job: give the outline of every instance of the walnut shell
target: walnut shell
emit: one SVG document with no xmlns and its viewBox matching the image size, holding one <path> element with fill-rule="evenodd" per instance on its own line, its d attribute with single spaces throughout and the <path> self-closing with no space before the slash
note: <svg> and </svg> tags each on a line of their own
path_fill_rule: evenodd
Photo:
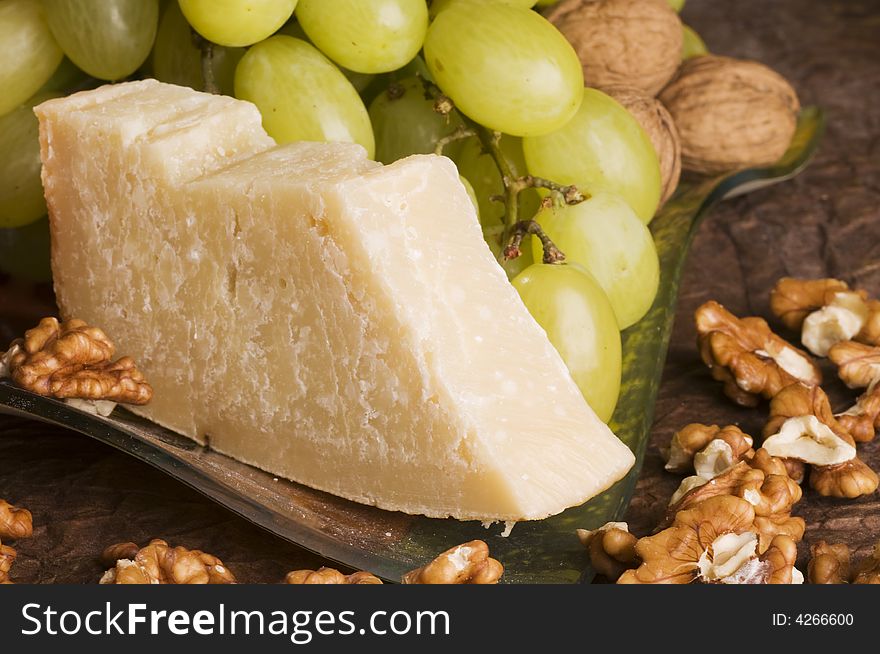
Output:
<svg viewBox="0 0 880 654">
<path fill-rule="evenodd" d="M 683 168 L 688 171 L 710 174 L 741 168 L 775 163 L 786 151 L 794 134 L 800 105 L 795 91 L 783 77 L 764 65 L 757 62 L 712 55 L 691 58 L 683 63 L 677 77 L 660 93 L 660 99 L 672 115 L 680 136 Z"/>
<path fill-rule="evenodd" d="M 629 111 L 646 132 L 657 154 L 660 166 L 662 190 L 661 205 L 673 194 L 678 184 L 681 171 L 681 147 L 678 132 L 672 117 L 660 101 L 635 88 L 615 86 L 609 88 L 605 91 Z"/>
<path fill-rule="evenodd" d="M 634 87 L 653 97 L 662 89 L 675 73 L 681 61 L 683 37 L 682 25 L 678 15 L 665 0 L 564 0 L 548 10 L 546 16 L 563 34 L 573 46 L 582 64 L 586 85 L 602 89 L 622 85 Z"/>
</svg>

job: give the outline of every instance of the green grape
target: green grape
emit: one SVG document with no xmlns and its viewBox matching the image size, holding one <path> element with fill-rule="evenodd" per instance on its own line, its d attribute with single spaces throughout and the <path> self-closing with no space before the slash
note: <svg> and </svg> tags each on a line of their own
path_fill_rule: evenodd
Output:
<svg viewBox="0 0 880 654">
<path fill-rule="evenodd" d="M 16 278 L 33 282 L 51 281 L 50 251 L 50 234 L 48 218 L 44 216 L 36 221 L 22 227 L 6 229 L 0 229 L 0 270 Z"/>
<path fill-rule="evenodd" d="M 159 13 L 159 0 L 43 0 L 47 13 L 48 22 L 52 33 L 66 55 L 81 69 L 94 77 L 105 80 L 120 80 L 134 73 L 148 57 L 157 32 Z"/>
<path fill-rule="evenodd" d="M 501 264 L 509 279 L 511 280 L 524 270 L 533 264 L 532 243 L 530 239 L 524 239 L 520 246 L 520 255 L 514 259 L 504 260 Z"/>
<path fill-rule="evenodd" d="M 483 236 L 496 259 L 500 259 L 503 248 L 507 243 L 502 243 L 504 228 L 505 204 L 491 198 L 504 194 L 504 188 L 499 170 L 493 158 L 484 151 L 478 138 L 472 137 L 451 149 L 449 155 L 457 165 L 462 176 L 470 181 L 477 201 Z M 520 138 L 502 134 L 499 144 L 504 155 L 512 169 L 512 173 L 518 176 L 526 173 Z M 518 194 L 518 212 L 520 219 L 528 219 L 535 215 L 539 208 L 541 199 L 535 189 L 525 189 Z M 522 254 L 515 259 L 504 261 L 501 265 L 511 279 L 532 263 L 530 239 L 525 239 L 520 247 Z"/>
<path fill-rule="evenodd" d="M 43 92 L 48 91 L 69 92 L 73 89 L 79 90 L 88 86 L 88 82 L 94 82 L 94 80 L 83 71 L 78 68 L 67 58 L 63 57 L 62 61 L 53 74 L 38 91 Z"/>
<path fill-rule="evenodd" d="M 479 205 L 473 188 L 469 181 L 463 176 L 459 175 L 459 178 L 467 193 L 474 207 L 479 220 Z"/>
<path fill-rule="evenodd" d="M 364 91 L 377 77 L 372 74 L 360 73 L 339 67 L 355 88 L 360 93 Z M 313 44 L 299 23 L 294 20 L 290 20 L 277 33 L 295 37 Z"/>
<path fill-rule="evenodd" d="M 154 76 L 161 81 L 190 87 L 199 90 L 205 90 L 206 86 L 202 71 L 202 51 L 195 41 L 190 27 L 176 2 L 171 2 L 165 9 L 160 22 L 152 54 L 152 71 Z M 216 85 L 220 92 L 232 96 L 235 67 L 245 52 L 243 48 L 230 48 L 213 45 L 211 67 Z"/>
<path fill-rule="evenodd" d="M 434 111 L 434 101 L 426 98 L 422 82 L 416 78 L 408 78 L 397 83 L 392 83 L 385 92 L 379 94 L 370 105 L 369 110 L 376 141 L 376 159 L 387 164 L 407 156 L 420 153 L 425 154 L 434 152 L 438 140 L 454 132 L 460 124 Z"/>
<path fill-rule="evenodd" d="M 677 12 L 681 12 L 685 4 L 686 0 L 667 0 L 668 4 Z"/>
<path fill-rule="evenodd" d="M 312 42 L 333 61 L 350 70 L 363 73 L 377 73 L 393 71 L 403 66 L 413 59 L 422 47 L 428 23 L 428 10 L 424 0 L 300 0 L 296 12 L 298 21 Z"/>
<path fill-rule="evenodd" d="M 408 77 L 420 76 L 430 81 L 434 81 L 423 58 L 419 54 L 407 64 L 398 70 L 391 73 L 391 76 L 398 80 Z"/>
<path fill-rule="evenodd" d="M 534 136 L 558 130 L 575 115 L 582 100 L 583 76 L 581 64 L 571 46 L 557 29 L 539 14 L 529 9 L 503 4 L 459 0 L 440 13 L 429 27 L 424 47 L 425 59 L 435 81 L 465 114 L 486 127 L 517 136 Z"/>
<path fill-rule="evenodd" d="M 369 158 L 374 156 L 374 138 L 368 113 L 358 93 L 340 70 L 308 42 L 285 35 L 276 35 L 251 47 L 238 64 L 234 85 L 236 97 L 253 102 L 261 111 L 264 128 L 279 143 L 302 140 L 358 143 L 367 149 Z"/>
<path fill-rule="evenodd" d="M 587 402 L 601 419 L 606 422 L 610 419 L 618 399 L 621 379 L 621 338 L 612 308 L 602 289 L 588 272 L 576 264 L 532 264 L 511 281 L 531 314 L 546 332 L 550 341 L 558 351 Z"/>
<path fill-rule="evenodd" d="M 449 6 L 462 0 L 432 0 L 429 12 L 430 19 L 434 19 L 438 13 L 444 10 Z M 510 5 L 528 9 L 536 5 L 537 0 L 477 0 L 475 1 L 486 3 L 492 2 Z"/>
<path fill-rule="evenodd" d="M 505 211 L 505 204 L 491 198 L 505 194 L 500 172 L 493 158 L 483 150 L 480 140 L 476 137 L 470 137 L 448 151 L 448 155 L 455 162 L 460 172 L 472 185 L 478 200 L 483 228 L 495 228 L 502 224 Z M 517 176 L 524 175 L 526 171 L 521 138 L 502 134 L 499 144 L 501 149 L 512 168 L 512 173 Z M 522 219 L 530 218 L 537 210 L 540 203 L 540 196 L 532 189 L 526 189 L 520 193 L 519 212 Z"/>
<path fill-rule="evenodd" d="M 583 101 L 577 114 L 567 125 L 549 135 L 523 138 L 525 159 L 530 173 L 559 183 L 581 185 L 592 188 L 604 188 L 622 197 L 645 223 L 650 222 L 658 206 L 661 193 L 661 176 L 657 155 L 647 135 L 632 115 L 611 97 L 595 89 L 587 88 L 583 90 Z"/>
<path fill-rule="evenodd" d="M 39 93 L 28 101 L 0 118 L 0 151 L 3 155 L 0 159 L 0 228 L 19 227 L 33 222 L 46 213 L 46 208 L 40 174 L 41 168 L 38 121 L 32 110 L 33 106 L 53 97 L 58 97 L 60 93 Z"/>
<path fill-rule="evenodd" d="M 3 56 L 0 60 L 0 87 L 2 91 L 0 98 L 0 117 L 24 102 L 35 93 L 48 81 L 62 60 L 63 53 L 50 32 L 43 9 L 38 0 L 0 0 L 0 43 L 3 47 Z"/>
<path fill-rule="evenodd" d="M 708 50 L 704 42 L 697 32 L 688 26 L 683 24 L 683 36 L 682 59 L 685 60 L 694 57 L 708 54 Z"/>
<path fill-rule="evenodd" d="M 197 32 L 210 41 L 228 47 L 238 47 L 251 45 L 269 37 L 285 24 L 292 14 L 297 4 L 297 0 L 179 0 L 180 9 L 189 23 Z"/>
<path fill-rule="evenodd" d="M 659 261 L 652 235 L 646 226 L 635 214 L 628 204 L 616 195 L 599 191 L 581 203 L 556 209 L 543 209 L 537 218 L 539 224 L 566 256 L 566 261 L 580 264 L 590 272 L 605 292 L 613 308 L 620 328 L 624 329 L 641 319 L 653 303 L 659 285 Z M 540 248 L 540 242 L 533 236 L 533 253 Z M 537 255 L 535 261 L 541 261 Z"/>
</svg>

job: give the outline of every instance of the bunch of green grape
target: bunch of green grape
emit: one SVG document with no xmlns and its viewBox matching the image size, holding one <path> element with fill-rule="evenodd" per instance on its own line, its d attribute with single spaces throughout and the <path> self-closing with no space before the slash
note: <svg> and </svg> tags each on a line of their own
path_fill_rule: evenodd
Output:
<svg viewBox="0 0 880 654">
<path fill-rule="evenodd" d="M 46 99 L 106 83 L 147 77 L 252 101 L 262 113 L 265 130 L 279 143 L 302 140 L 359 142 L 373 158 L 388 164 L 412 154 L 441 151 L 457 163 L 465 186 L 471 194 L 489 246 L 500 259 L 514 227 L 513 206 L 520 221 L 534 218 L 565 256 L 565 263 L 544 264 L 542 242 L 525 237 L 519 258 L 504 264 L 514 286 L 561 354 L 588 401 L 605 421 L 611 416 L 620 389 L 621 330 L 637 322 L 651 307 L 660 278 L 657 254 L 647 227 L 660 201 L 660 164 L 647 136 L 628 112 L 603 92 L 585 87 L 581 65 L 569 42 L 538 11 L 550 1 L 525 0 L 0 0 L 0 87 L 0 248 L 0 269 L 33 278 L 47 275 L 47 229 L 41 184 L 37 124 L 31 108 Z M 556 189 L 573 184 L 588 199 L 576 204 L 560 203 Z M 516 181 L 527 180 L 508 203 L 500 201 Z M 452 100 L 442 113 L 437 111 L 440 98 Z M 487 153 L 487 133 L 498 148 Z"/>
</svg>

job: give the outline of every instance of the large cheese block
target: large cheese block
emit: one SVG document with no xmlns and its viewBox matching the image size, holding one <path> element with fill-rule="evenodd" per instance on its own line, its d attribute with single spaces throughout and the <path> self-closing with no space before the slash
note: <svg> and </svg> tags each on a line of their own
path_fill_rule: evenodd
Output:
<svg viewBox="0 0 880 654">
<path fill-rule="evenodd" d="M 259 114 L 252 104 L 147 80 L 109 86 L 39 105 L 44 184 L 51 220 L 53 273 L 61 314 L 99 325 L 116 341 L 120 352 L 134 357 L 154 387 L 154 400 L 136 412 L 232 457 L 312 487 L 383 508 L 437 517 L 506 521 L 542 518 L 587 500 L 621 478 L 632 467 L 634 456 L 591 411 L 544 332 L 532 319 L 482 239 L 474 209 L 448 158 L 416 155 L 386 167 L 368 160 L 358 145 L 305 143 L 276 146 L 261 128 Z"/>
</svg>

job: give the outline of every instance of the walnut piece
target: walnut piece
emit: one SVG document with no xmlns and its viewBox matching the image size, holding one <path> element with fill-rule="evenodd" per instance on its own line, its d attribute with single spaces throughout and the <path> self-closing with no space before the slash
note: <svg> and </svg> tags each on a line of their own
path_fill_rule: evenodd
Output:
<svg viewBox="0 0 880 654">
<path fill-rule="evenodd" d="M 866 344 L 880 346 L 880 301 L 873 299 L 867 300 L 868 314 L 868 318 L 860 333 L 856 336 L 856 340 Z"/>
<path fill-rule="evenodd" d="M 835 344 L 829 351 L 828 356 L 838 367 L 838 375 L 849 388 L 868 388 L 851 408 L 834 416 L 843 428 L 848 431 L 856 442 L 870 442 L 880 427 L 880 347 L 862 344 L 851 340 Z"/>
<path fill-rule="evenodd" d="M 761 396 L 769 400 L 788 385 L 799 382 L 814 386 L 821 382 L 821 375 L 817 366 L 807 354 L 791 345 L 771 331 L 765 320 L 755 317 L 739 319 L 717 302 L 709 301 L 698 308 L 695 315 L 700 355 L 715 379 L 724 382 L 725 393 L 735 402 L 744 406 L 756 406 Z"/>
<path fill-rule="evenodd" d="M 880 542 L 875 545 L 871 555 L 857 564 L 852 571 L 852 584 L 880 584 Z"/>
<path fill-rule="evenodd" d="M 880 345 L 880 302 L 870 299 L 864 290 L 852 289 L 843 281 L 831 278 L 811 279 L 782 278 L 771 293 L 771 309 L 790 329 L 802 329 L 802 340 L 808 348 L 821 356 L 835 343 L 852 339 L 870 345 Z"/>
<path fill-rule="evenodd" d="M 671 197 L 678 185 L 681 173 L 681 148 L 677 129 L 669 113 L 660 101 L 633 87 L 615 86 L 604 89 L 608 94 L 626 108 L 646 132 L 657 154 L 661 172 L 661 206 Z"/>
<path fill-rule="evenodd" d="M 812 584 L 842 584 L 847 583 L 850 575 L 850 551 L 848 546 L 844 544 L 828 544 L 825 540 L 821 540 L 811 546 L 811 558 L 808 565 L 808 581 Z"/>
<path fill-rule="evenodd" d="M 103 566 L 109 568 L 115 566 L 119 560 L 131 560 L 135 558 L 140 548 L 135 542 L 123 542 L 110 545 L 101 553 L 100 561 Z"/>
<path fill-rule="evenodd" d="M 851 460 L 840 464 L 827 466 L 814 466 L 810 474 L 810 484 L 820 495 L 834 497 L 853 499 L 862 496 L 871 494 L 877 490 L 880 480 L 877 474 L 862 461 L 856 457 Z"/>
<path fill-rule="evenodd" d="M 676 77 L 664 88 L 659 97 L 672 116 L 679 131 L 682 153 L 682 166 L 684 170 L 707 174 L 715 174 L 735 169 L 774 164 L 785 153 L 795 132 L 800 105 L 795 91 L 782 76 L 760 63 L 712 55 L 706 55 L 689 59 L 683 62 Z"/>
<path fill-rule="evenodd" d="M 752 449 L 753 439 L 734 425 L 729 425 L 722 428 L 716 425 L 705 425 L 698 423 L 691 423 L 672 435 L 667 455 L 666 470 L 677 473 L 685 473 L 695 469 L 695 456 L 717 440 L 720 444 L 714 445 L 714 451 L 705 453 L 699 465 L 704 468 L 708 466 L 715 468 L 726 463 L 718 472 L 732 465 L 738 460 L 751 457 L 754 453 Z M 717 462 L 720 457 L 722 463 Z M 708 478 L 716 476 L 712 474 Z"/>
<path fill-rule="evenodd" d="M 880 429 L 880 380 L 876 380 L 864 394 L 859 397 L 854 405 L 842 413 L 834 415 L 839 423 L 853 438 L 857 442 L 868 442 L 874 439 L 877 429 Z"/>
<path fill-rule="evenodd" d="M 829 350 L 828 357 L 838 368 L 838 377 L 850 388 L 867 388 L 880 378 L 880 347 L 873 346 L 851 341 L 845 341 L 836 344 Z"/>
<path fill-rule="evenodd" d="M 827 356 L 830 349 L 837 343 L 849 340 L 858 335 L 867 321 L 869 314 L 868 307 L 861 295 L 852 291 L 841 291 L 833 294 L 829 303 L 822 308 L 809 314 L 802 324 L 801 341 L 808 350 L 818 356 Z"/>
<path fill-rule="evenodd" d="M 9 573 L 17 555 L 17 551 L 13 548 L 0 543 L 0 585 L 12 583 L 9 578 Z"/>
<path fill-rule="evenodd" d="M 694 475 L 683 478 L 679 486 L 672 495 L 668 503 L 669 507 L 679 506 L 680 501 L 689 493 L 695 489 L 707 484 L 710 480 L 697 475 Z"/>
<path fill-rule="evenodd" d="M 783 535 L 796 542 L 800 542 L 803 538 L 806 527 L 804 518 L 784 514 L 775 516 L 756 516 L 753 527 L 758 536 L 759 541 L 758 552 L 765 552 L 777 536 Z"/>
<path fill-rule="evenodd" d="M 582 63 L 586 86 L 601 88 L 623 85 L 637 88 L 653 98 L 675 74 L 681 60 L 683 37 L 681 21 L 665 0 L 564 0 L 548 10 L 546 16 L 570 42 Z"/>
<path fill-rule="evenodd" d="M 8 539 L 13 540 L 31 537 L 33 530 L 31 512 L 26 509 L 16 507 L 7 502 L 6 500 L 0 499 L 0 539 Z"/>
<path fill-rule="evenodd" d="M 755 531 L 771 538 L 778 533 L 785 533 L 798 541 L 803 532 L 802 519 L 795 519 L 794 523 L 782 524 L 791 518 L 790 514 L 792 507 L 802 498 L 802 491 L 797 483 L 785 474 L 766 474 L 760 469 L 751 467 L 750 462 L 742 461 L 716 477 L 687 491 L 670 506 L 665 521 L 661 523 L 660 529 L 673 522 L 678 512 L 692 508 L 712 497 L 729 495 L 744 499 L 752 505 L 756 516 L 770 518 L 772 523 L 762 523 L 762 528 Z M 768 543 L 770 538 L 765 538 L 763 542 Z"/>
<path fill-rule="evenodd" d="M 750 468 L 747 462 L 739 462 L 724 472 L 711 479 L 706 480 L 706 483 L 696 485 L 681 496 L 679 500 L 672 504 L 667 511 L 666 520 L 660 524 L 658 528 L 664 528 L 673 522 L 677 513 L 683 510 L 690 509 L 712 497 L 724 495 L 732 495 L 744 498 L 748 495 L 754 497 L 754 493 L 759 492 L 760 487 L 764 480 L 763 472 Z"/>
<path fill-rule="evenodd" d="M 27 331 L 24 337 L 13 342 L 5 357 L 7 372 L 16 384 L 37 394 L 58 398 L 76 398 L 88 400 L 104 400 L 132 404 L 147 404 L 152 396 L 152 390 L 129 356 L 112 362 L 115 347 L 102 330 L 75 318 L 60 324 L 56 318 L 43 318 L 37 327 Z"/>
<path fill-rule="evenodd" d="M 180 546 L 172 548 L 164 540 L 154 539 L 145 547 L 138 550 L 132 559 L 117 559 L 115 566 L 106 572 L 100 580 L 100 584 L 225 584 L 236 583 L 235 577 L 218 558 L 198 550 L 189 550 Z M 107 547 L 105 554 L 112 557 L 115 552 L 130 552 L 130 542 Z"/>
<path fill-rule="evenodd" d="M 643 584 L 666 583 L 786 584 L 802 582 L 802 576 L 795 571 L 796 545 L 788 536 L 776 536 L 762 556 L 758 554 L 759 539 L 753 528 L 755 516 L 753 507 L 748 501 L 729 495 L 720 495 L 706 500 L 689 509 L 680 511 L 670 527 L 652 536 L 639 539 L 635 547 L 636 553 L 643 561 L 639 567 L 623 572 L 617 583 Z"/>
<path fill-rule="evenodd" d="M 446 550 L 425 566 L 406 573 L 402 578 L 403 584 L 496 584 L 503 573 L 503 567 L 501 563 L 489 557 L 488 545 L 483 540 L 474 540 Z"/>
<path fill-rule="evenodd" d="M 815 466 L 829 466 L 842 464 L 851 460 L 856 456 L 856 447 L 849 440 L 835 433 L 833 429 L 813 415 L 804 415 L 786 419 L 780 427 L 778 432 L 765 439 L 763 446 L 771 455 L 782 458 L 794 458 Z"/>
<path fill-rule="evenodd" d="M 613 582 L 617 580 L 623 572 L 636 567 L 640 561 L 635 551 L 636 537 L 628 531 L 628 524 L 621 522 L 610 522 L 595 530 L 578 529 L 577 534 L 581 542 L 588 551 L 591 565 L 595 571 Z"/>
<path fill-rule="evenodd" d="M 812 466 L 809 485 L 823 495 L 838 497 L 853 498 L 874 492 L 878 485 L 878 476 L 857 457 L 854 439 L 833 416 L 827 396 L 819 387 L 809 388 L 799 384 L 787 387 L 772 399 L 770 406 L 770 418 L 764 430 L 765 440 L 763 446 L 771 455 L 799 460 Z"/>
<path fill-rule="evenodd" d="M 849 290 L 848 285 L 843 281 L 831 278 L 817 279 L 803 279 L 784 277 L 779 280 L 771 291 L 770 298 L 770 309 L 790 330 L 800 330 L 806 317 L 811 313 L 829 304 L 836 293 Z"/>
<path fill-rule="evenodd" d="M 284 583 L 295 585 L 313 585 L 317 584 L 334 585 L 382 584 L 381 580 L 370 573 L 361 571 L 346 575 L 332 568 L 322 567 L 315 571 L 309 570 L 299 570 L 290 572 L 285 576 Z"/>
</svg>

